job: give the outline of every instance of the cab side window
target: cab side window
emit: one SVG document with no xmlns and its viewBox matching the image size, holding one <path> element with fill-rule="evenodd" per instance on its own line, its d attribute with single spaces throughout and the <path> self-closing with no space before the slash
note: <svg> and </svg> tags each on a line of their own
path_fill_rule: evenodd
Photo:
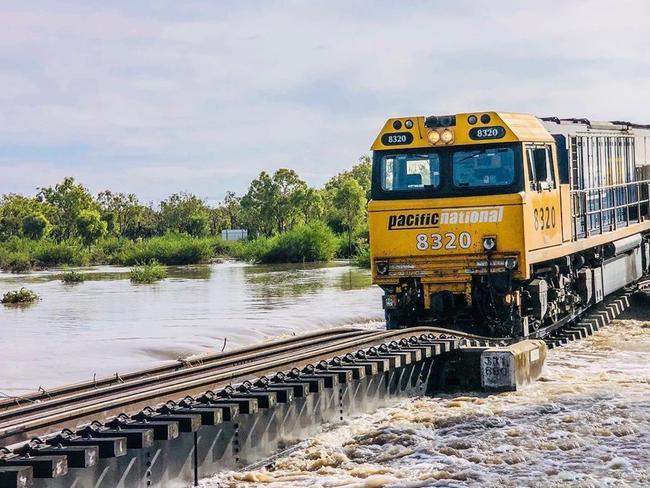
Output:
<svg viewBox="0 0 650 488">
<path fill-rule="evenodd" d="M 539 191 L 552 189 L 556 187 L 553 161 L 551 148 L 547 145 L 536 145 L 534 146 L 527 146 L 526 150 L 528 163 L 528 169 L 530 186 L 531 190 Z"/>
</svg>

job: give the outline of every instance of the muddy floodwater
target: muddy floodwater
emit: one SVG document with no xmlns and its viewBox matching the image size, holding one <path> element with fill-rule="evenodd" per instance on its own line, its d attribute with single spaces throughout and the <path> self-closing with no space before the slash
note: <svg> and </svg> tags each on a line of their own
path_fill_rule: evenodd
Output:
<svg viewBox="0 0 650 488">
<path fill-rule="evenodd" d="M 130 283 L 127 268 L 104 267 L 80 270 L 88 276 L 85 282 L 72 285 L 62 283 L 59 278 L 60 270 L 17 275 L 0 273 L 0 293 L 26 286 L 41 296 L 40 302 L 26 306 L 0 306 L 0 395 L 12 395 L 60 385 L 148 367 L 191 355 L 231 349 L 278 336 L 343 325 L 365 324 L 383 319 L 379 288 L 371 288 L 369 271 L 341 264 L 314 265 L 253 266 L 240 263 L 227 262 L 206 266 L 170 269 L 168 279 L 152 285 L 135 285 Z"/>
<path fill-rule="evenodd" d="M 230 486 L 237 487 L 426 487 L 433 486 L 456 487 L 475 486 L 486 487 L 587 487 L 650 486 L 650 324 L 647 309 L 637 310 L 625 319 L 617 321 L 590 338 L 550 352 L 542 380 L 519 392 L 491 395 L 458 395 L 408 400 L 334 428 L 302 444 L 288 456 L 278 460 L 268 469 L 238 473 L 225 473 L 202 484 L 203 488 Z"/>
</svg>

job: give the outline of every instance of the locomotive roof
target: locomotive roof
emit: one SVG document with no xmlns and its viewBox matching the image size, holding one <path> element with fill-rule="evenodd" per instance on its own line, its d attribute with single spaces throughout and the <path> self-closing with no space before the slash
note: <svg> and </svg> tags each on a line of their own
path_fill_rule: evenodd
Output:
<svg viewBox="0 0 650 488">
<path fill-rule="evenodd" d="M 648 137 L 650 134 L 650 124 L 641 124 L 624 121 L 596 121 L 585 118 L 570 118 L 548 117 L 541 117 L 545 127 L 552 133 L 570 133 L 574 131 L 587 132 L 593 131 L 604 132 L 615 132 Z"/>
</svg>

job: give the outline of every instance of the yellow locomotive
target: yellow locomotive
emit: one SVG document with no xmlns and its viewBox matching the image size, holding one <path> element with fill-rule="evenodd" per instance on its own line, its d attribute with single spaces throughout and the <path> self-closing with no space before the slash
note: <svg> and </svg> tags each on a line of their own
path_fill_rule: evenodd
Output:
<svg viewBox="0 0 650 488">
<path fill-rule="evenodd" d="M 539 118 L 524 113 L 478 112 L 441 116 L 389 118 L 373 144 L 372 198 L 368 206 L 373 279 L 385 292 L 382 300 L 388 329 L 425 324 L 439 324 L 495 337 L 541 336 L 573 319 L 607 295 L 639 279 L 647 271 L 650 261 L 650 221 L 648 167 L 650 163 L 650 127 L 623 122 L 594 122 L 584 119 Z"/>
</svg>

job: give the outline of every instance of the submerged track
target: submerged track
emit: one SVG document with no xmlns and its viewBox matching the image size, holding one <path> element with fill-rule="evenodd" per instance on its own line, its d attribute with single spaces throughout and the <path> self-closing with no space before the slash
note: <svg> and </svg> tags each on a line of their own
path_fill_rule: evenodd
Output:
<svg viewBox="0 0 650 488">
<path fill-rule="evenodd" d="M 214 411 L 219 409 L 221 422 L 242 410 L 250 399 L 260 398 L 259 408 L 267 408 L 271 392 L 296 388 L 296 392 L 330 375 L 345 383 L 345 378 L 383 370 L 385 361 L 394 361 L 398 356 L 397 365 L 434 357 L 457 348 L 505 346 L 522 339 L 484 337 L 441 327 L 423 326 L 396 330 L 374 330 L 355 328 L 330 329 L 268 342 L 223 353 L 198 356 L 153 368 L 76 384 L 0 401 L 0 472 L 7 466 L 33 465 L 34 455 L 45 461 L 52 444 L 71 460 L 83 443 L 95 445 L 103 438 L 118 439 L 130 432 L 128 439 L 129 448 L 148 442 L 173 438 L 180 432 L 195 432 L 203 422 L 217 422 Z M 543 339 L 550 349 L 587 336 L 616 317 L 629 306 L 632 289 L 609 297 L 605 301 L 558 324 L 536 331 L 527 338 Z M 638 289 L 646 293 L 650 288 L 650 281 L 639 283 Z M 161 424 L 167 425 L 162 435 Z"/>
</svg>

